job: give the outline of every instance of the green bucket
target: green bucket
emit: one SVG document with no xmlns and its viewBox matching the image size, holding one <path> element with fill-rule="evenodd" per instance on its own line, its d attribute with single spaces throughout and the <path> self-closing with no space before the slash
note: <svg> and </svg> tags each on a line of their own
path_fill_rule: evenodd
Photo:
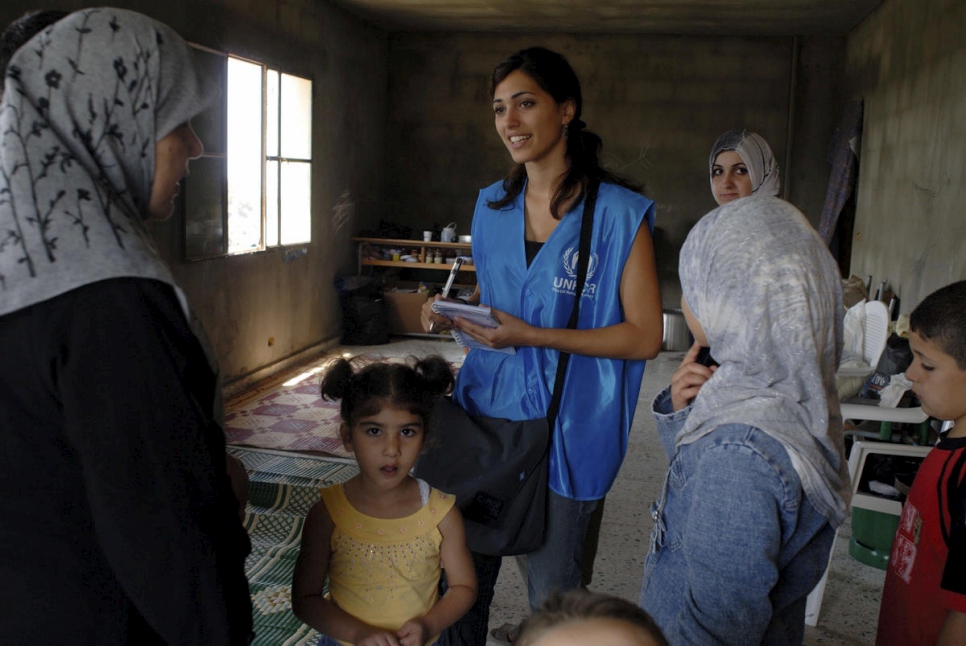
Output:
<svg viewBox="0 0 966 646">
<path fill-rule="evenodd" d="M 884 570 L 887 568 L 893 541 L 899 522 L 899 516 L 882 512 L 859 508 L 853 508 L 851 521 L 853 533 L 849 545 L 849 554 L 862 563 Z"/>
</svg>

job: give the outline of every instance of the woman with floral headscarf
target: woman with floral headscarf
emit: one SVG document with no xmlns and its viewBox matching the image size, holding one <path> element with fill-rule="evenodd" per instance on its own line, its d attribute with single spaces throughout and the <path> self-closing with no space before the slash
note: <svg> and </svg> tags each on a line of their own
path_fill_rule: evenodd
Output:
<svg viewBox="0 0 966 646">
<path fill-rule="evenodd" d="M 729 130 L 721 135 L 714 144 L 709 161 L 710 180 L 712 193 L 717 203 L 722 205 L 739 198 L 752 195 L 779 196 L 781 188 L 778 165 L 766 140 L 759 134 L 746 130 Z"/>
<path fill-rule="evenodd" d="M 734 201 L 709 213 L 694 226 L 682 247 L 679 270 L 683 293 L 682 308 L 696 342 L 652 406 L 659 434 L 670 460 L 661 497 L 650 510 L 654 523 L 639 603 L 652 615 L 671 644 L 802 644 L 806 597 L 824 573 L 835 528 L 846 518 L 849 488 L 838 399 L 833 382 L 841 351 L 843 311 L 839 273 L 834 259 L 804 216 L 788 203 L 772 196 L 755 196 Z M 720 366 L 714 369 L 696 362 L 699 346 L 709 346 Z"/>
<path fill-rule="evenodd" d="M 0 575 L 0 643 L 169 644 L 245 644 L 251 636 L 251 610 L 243 562 L 250 548 L 227 477 L 223 433 L 215 421 L 216 377 L 192 323 L 186 300 L 147 237 L 144 220 L 169 217 L 188 161 L 202 151 L 188 121 L 215 103 L 218 94 L 202 77 L 185 42 L 168 27 L 133 11 L 100 7 L 76 12 L 38 33 L 11 57 L 0 112 L 0 341 L 4 358 L 0 365 Z"/>
</svg>

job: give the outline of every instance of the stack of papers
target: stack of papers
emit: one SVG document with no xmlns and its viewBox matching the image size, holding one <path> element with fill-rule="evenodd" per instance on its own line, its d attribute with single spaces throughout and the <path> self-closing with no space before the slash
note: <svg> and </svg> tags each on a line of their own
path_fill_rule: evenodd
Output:
<svg viewBox="0 0 966 646">
<path fill-rule="evenodd" d="M 490 328 L 498 327 L 499 323 L 492 314 L 489 307 L 465 304 L 460 302 L 438 300 L 433 303 L 432 307 L 433 311 L 451 319 L 458 317 L 464 318 L 475 324 Z M 482 344 L 460 330 L 454 329 L 450 331 L 459 346 L 463 348 L 474 348 L 511 354 L 515 354 L 515 349 L 511 347 L 497 349 Z"/>
</svg>

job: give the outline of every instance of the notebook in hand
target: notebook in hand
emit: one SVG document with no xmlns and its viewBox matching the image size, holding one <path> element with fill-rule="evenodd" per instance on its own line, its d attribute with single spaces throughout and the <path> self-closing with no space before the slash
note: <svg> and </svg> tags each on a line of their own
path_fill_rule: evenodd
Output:
<svg viewBox="0 0 966 646">
<path fill-rule="evenodd" d="M 463 303 L 439 300 L 434 302 L 432 306 L 433 311 L 448 318 L 462 317 L 474 323 L 485 327 L 494 328 L 500 325 L 487 306 L 468 305 Z M 485 350 L 501 352 L 514 355 L 516 350 L 512 347 L 498 349 L 481 344 L 460 330 L 454 329 L 450 331 L 459 346 L 465 348 L 477 348 Z"/>
</svg>

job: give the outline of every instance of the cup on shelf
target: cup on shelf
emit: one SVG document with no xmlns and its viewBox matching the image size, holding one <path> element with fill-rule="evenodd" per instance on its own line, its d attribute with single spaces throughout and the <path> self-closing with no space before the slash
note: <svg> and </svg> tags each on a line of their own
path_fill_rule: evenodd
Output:
<svg viewBox="0 0 966 646">
<path fill-rule="evenodd" d="M 422 232 L 423 237 L 423 241 L 428 242 L 432 241 L 432 237 L 433 233 L 431 230 L 426 230 Z"/>
</svg>

